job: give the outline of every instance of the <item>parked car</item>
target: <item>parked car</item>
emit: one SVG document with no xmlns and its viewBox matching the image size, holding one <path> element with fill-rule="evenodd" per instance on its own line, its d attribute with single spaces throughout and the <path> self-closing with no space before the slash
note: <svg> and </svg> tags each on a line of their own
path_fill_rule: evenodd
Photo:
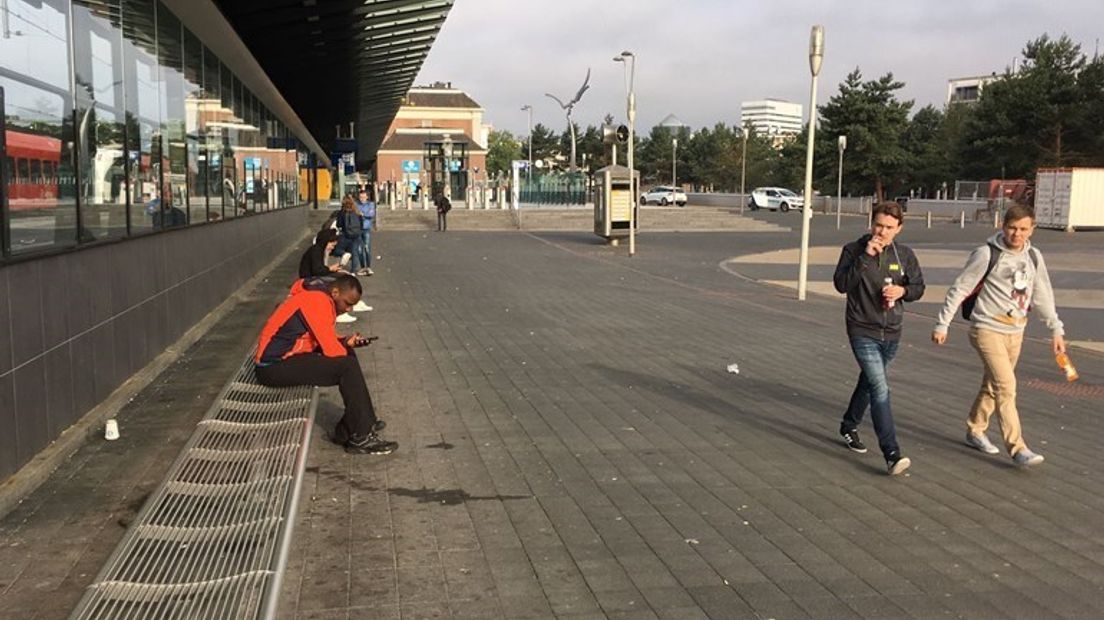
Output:
<svg viewBox="0 0 1104 620">
<path fill-rule="evenodd" d="M 687 194 L 681 189 L 668 186 L 656 186 L 651 189 L 640 196 L 640 204 L 645 205 L 651 203 L 666 206 L 673 203 L 681 207 L 687 205 Z"/>
<path fill-rule="evenodd" d="M 761 187 L 753 190 L 751 194 L 751 198 L 748 205 L 751 210 L 766 209 L 787 212 L 791 209 L 801 209 L 803 205 L 803 197 L 788 189 L 777 187 Z"/>
</svg>

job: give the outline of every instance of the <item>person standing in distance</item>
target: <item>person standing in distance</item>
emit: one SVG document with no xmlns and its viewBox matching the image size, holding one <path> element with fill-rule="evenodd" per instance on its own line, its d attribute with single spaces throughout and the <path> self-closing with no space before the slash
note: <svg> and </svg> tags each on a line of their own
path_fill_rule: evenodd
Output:
<svg viewBox="0 0 1104 620">
<path fill-rule="evenodd" d="M 871 232 L 843 247 L 833 278 L 835 290 L 846 295 L 846 326 L 851 348 L 861 372 L 841 422 L 839 431 L 849 449 L 860 454 L 868 450 L 859 437 L 858 430 L 868 406 L 881 451 L 886 461 L 888 474 L 902 474 L 911 464 L 910 459 L 902 455 L 897 440 L 892 413 L 887 370 L 898 349 L 904 313 L 902 303 L 920 300 L 925 289 L 921 268 L 912 250 L 895 241 L 903 226 L 903 212 L 897 202 L 881 202 L 873 208 Z"/>
<path fill-rule="evenodd" d="M 1066 352 L 1063 323 L 1058 317 L 1048 271 L 1041 252 L 1028 242 L 1035 229 L 1034 211 L 1029 207 L 1017 204 L 1006 209 L 1001 231 L 971 253 L 963 270 L 948 291 L 931 337 L 938 346 L 946 342 L 950 323 L 958 307 L 968 298 L 976 294 L 970 317 L 969 340 L 981 358 L 984 370 L 982 383 L 967 420 L 966 444 L 990 455 L 1000 451 L 986 436 L 991 415 L 997 413 L 1005 446 L 1015 463 L 1022 466 L 1037 465 L 1045 458 L 1028 449 L 1022 435 L 1016 400 L 1017 383 L 1015 369 L 1021 349 L 1028 312 L 1033 306 L 1052 334 L 1052 350 L 1056 355 Z"/>
</svg>

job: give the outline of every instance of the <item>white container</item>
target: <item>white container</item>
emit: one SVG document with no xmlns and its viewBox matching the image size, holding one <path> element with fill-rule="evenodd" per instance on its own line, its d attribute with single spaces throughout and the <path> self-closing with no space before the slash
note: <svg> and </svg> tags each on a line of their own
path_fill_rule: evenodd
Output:
<svg viewBox="0 0 1104 620">
<path fill-rule="evenodd" d="M 1104 228 L 1104 168 L 1046 168 L 1038 170 L 1036 179 L 1035 200 L 1036 223 L 1041 227 L 1070 230 L 1081 228 Z"/>
<path fill-rule="evenodd" d="M 112 441 L 119 439 L 120 436 L 117 421 L 114 419 L 108 419 L 105 425 L 105 440 Z"/>
</svg>

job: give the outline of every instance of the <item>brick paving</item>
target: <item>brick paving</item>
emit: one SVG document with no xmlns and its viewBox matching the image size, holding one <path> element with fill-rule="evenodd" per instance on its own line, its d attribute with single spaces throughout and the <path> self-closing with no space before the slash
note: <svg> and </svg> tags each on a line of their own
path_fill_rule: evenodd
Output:
<svg viewBox="0 0 1104 620">
<path fill-rule="evenodd" d="M 319 434 L 282 608 L 286 618 L 669 618 L 1100 617 L 1104 612 L 1104 502 L 1093 469 L 1100 397 L 1025 387 L 1021 399 L 1028 442 L 1049 460 L 1035 471 L 1017 470 L 1007 457 L 987 457 L 961 446 L 965 415 L 979 379 L 979 364 L 960 327 L 948 348 L 927 345 L 930 324 L 914 316 L 892 378 L 900 438 L 915 467 L 902 479 L 888 478 L 878 454 L 851 455 L 834 435 L 856 372 L 842 333 L 840 302 L 818 297 L 799 305 L 777 290 L 734 277 L 716 267 L 738 247 L 775 245 L 788 235 L 714 234 L 643 236 L 637 258 L 576 233 L 391 233 L 380 237 L 366 326 L 382 339 L 365 356 L 370 385 L 401 451 L 383 458 L 346 457 Z M 1030 341 L 1020 364 L 1023 383 L 1063 387 L 1044 344 Z M 1104 360 L 1087 353 L 1079 357 L 1086 386 L 1098 381 Z M 339 415 L 337 401 L 330 398 L 323 428 Z M 734 361 L 740 374 L 724 371 Z"/>
<path fill-rule="evenodd" d="M 930 318 L 918 313 L 907 318 L 905 341 L 891 375 L 900 442 L 914 465 L 904 477 L 890 479 L 876 450 L 858 456 L 846 450 L 835 433 L 856 373 L 843 333 L 841 301 L 814 296 L 799 305 L 790 292 L 727 273 L 718 265 L 732 256 L 792 246 L 797 232 L 642 234 L 634 259 L 585 233 L 385 232 L 374 238 L 376 275 L 366 281 L 371 311 L 350 327 L 382 338 L 360 355 L 378 408 L 400 450 L 384 457 L 349 456 L 325 439 L 341 409 L 336 391 L 324 391 L 282 602 L 282 619 L 434 618 L 1098 618 L 1104 615 L 1104 485 L 1096 475 L 1104 356 L 1078 351 L 1082 383 L 1066 387 L 1043 341 L 1028 340 L 1019 366 L 1026 441 L 1048 461 L 1027 471 L 963 447 L 964 417 L 980 379 L 980 365 L 959 325 L 946 348 L 929 345 Z M 92 443 L 21 507 L 0 521 L 0 617 L 63 617 L 121 535 L 117 513 L 153 479 L 158 459 L 172 460 L 173 442 Z M 289 260 L 224 331 L 229 336 L 207 360 L 203 342 L 137 402 L 150 419 L 142 437 L 176 436 L 204 410 L 280 292 L 275 283 L 295 268 Z M 206 374 L 215 387 L 167 393 L 164 384 Z M 942 236 L 942 241 L 969 243 L 969 230 Z"/>
</svg>

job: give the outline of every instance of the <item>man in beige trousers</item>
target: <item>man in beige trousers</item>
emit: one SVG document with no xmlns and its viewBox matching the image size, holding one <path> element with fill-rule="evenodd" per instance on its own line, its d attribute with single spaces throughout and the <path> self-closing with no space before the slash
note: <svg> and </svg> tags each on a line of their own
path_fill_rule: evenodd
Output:
<svg viewBox="0 0 1104 620">
<path fill-rule="evenodd" d="M 997 413 L 1005 446 L 1015 463 L 1024 466 L 1042 463 L 1044 457 L 1029 450 L 1023 438 L 1016 403 L 1016 383 L 1015 368 L 1021 349 L 1028 311 L 1033 309 L 1051 332 L 1054 354 L 1065 353 L 1064 327 L 1057 315 L 1050 278 L 1041 252 L 1028 242 L 1035 228 L 1034 213 L 1029 206 L 1015 205 L 1006 210 L 1001 231 L 971 253 L 964 269 L 949 289 L 931 338 L 939 346 L 946 342 L 949 325 L 960 305 L 972 296 L 974 305 L 970 318 L 969 340 L 981 357 L 984 368 L 982 384 L 967 421 L 966 444 L 988 454 L 1000 453 L 986 435 L 991 415 Z"/>
</svg>

